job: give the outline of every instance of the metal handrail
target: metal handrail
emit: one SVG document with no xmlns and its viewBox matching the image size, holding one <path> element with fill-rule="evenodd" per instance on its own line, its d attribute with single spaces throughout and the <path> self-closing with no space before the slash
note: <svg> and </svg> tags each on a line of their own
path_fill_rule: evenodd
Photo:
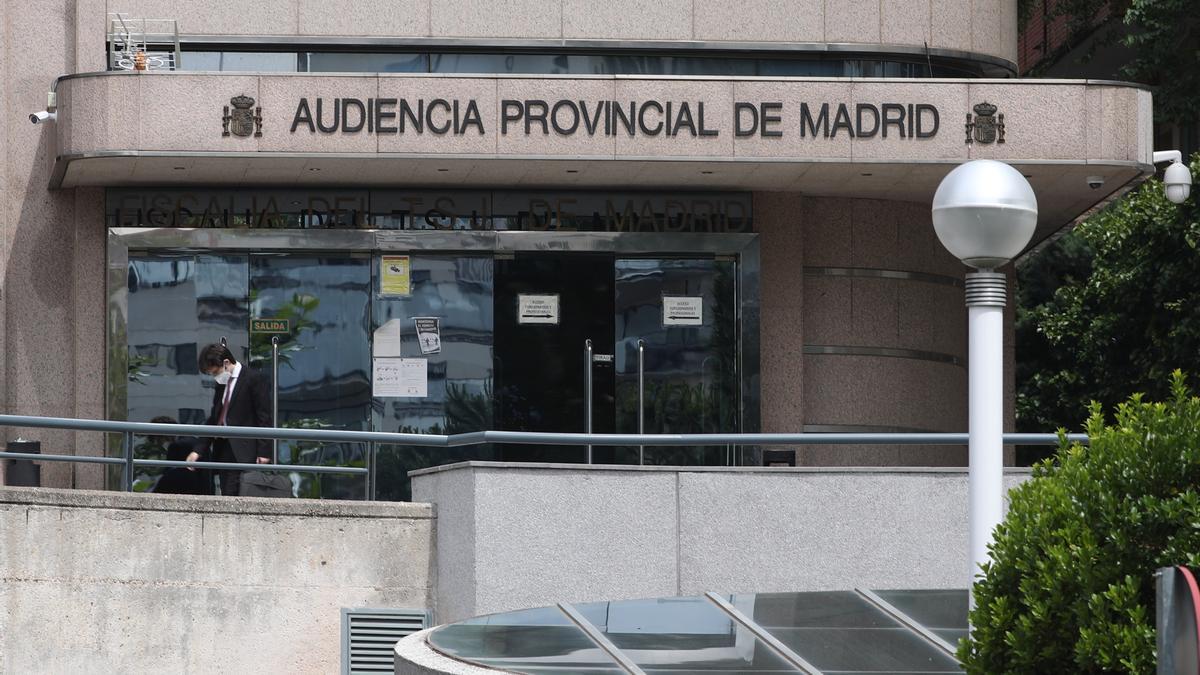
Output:
<svg viewBox="0 0 1200 675">
<path fill-rule="evenodd" d="M 125 465 L 124 482 L 127 490 L 132 490 L 134 467 L 179 467 L 367 475 L 370 482 L 376 444 L 388 444 L 448 448 L 487 444 L 570 445 L 683 446 L 725 445 L 740 446 L 787 445 L 967 445 L 967 433 L 823 433 L 608 434 L 499 431 L 492 430 L 445 435 L 340 430 L 218 426 L 189 424 L 168 424 L 0 414 L 0 427 L 47 428 L 124 434 L 122 457 L 104 457 L 26 453 L 0 451 L 0 458 L 39 461 L 92 463 Z M 367 467 L 278 464 L 274 462 L 262 464 L 139 459 L 132 456 L 132 435 L 157 436 L 185 436 L 368 443 Z M 1060 441 L 1059 434 L 1039 433 L 1005 433 L 1002 442 L 1013 445 L 1057 445 Z M 1087 434 L 1065 434 L 1069 442 L 1088 443 Z M 374 489 L 368 489 L 368 499 L 374 499 Z"/>
</svg>

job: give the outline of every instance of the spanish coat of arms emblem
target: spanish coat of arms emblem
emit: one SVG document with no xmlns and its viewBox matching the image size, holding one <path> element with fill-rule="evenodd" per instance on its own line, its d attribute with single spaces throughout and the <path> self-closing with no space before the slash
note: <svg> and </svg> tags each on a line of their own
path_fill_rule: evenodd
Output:
<svg viewBox="0 0 1200 675">
<path fill-rule="evenodd" d="M 1005 126 L 1003 113 L 996 116 L 998 107 L 985 101 L 974 106 L 975 118 L 968 112 L 966 116 L 966 143 L 970 144 L 974 141 L 982 144 L 999 143 L 1005 143 Z"/>
<path fill-rule="evenodd" d="M 254 98 L 240 94 L 230 99 L 230 103 L 233 107 L 232 112 L 229 105 L 224 106 L 223 127 L 222 136 L 230 136 L 249 137 L 247 136 L 261 137 L 262 118 L 261 113 L 261 107 L 256 107 Z"/>
</svg>

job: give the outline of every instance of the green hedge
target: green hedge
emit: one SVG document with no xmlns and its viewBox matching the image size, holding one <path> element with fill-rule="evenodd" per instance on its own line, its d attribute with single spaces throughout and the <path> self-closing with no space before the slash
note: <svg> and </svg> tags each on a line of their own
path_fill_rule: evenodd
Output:
<svg viewBox="0 0 1200 675">
<path fill-rule="evenodd" d="M 971 613 L 972 637 L 960 643 L 959 656 L 969 673 L 1153 673 L 1155 669 L 1155 569 L 1176 564 L 1200 565 L 1200 399 L 1191 394 L 1178 370 L 1173 377 L 1171 401 L 1150 404 L 1137 395 L 1118 407 L 1114 426 L 1106 426 L 1098 405 L 1093 405 L 1087 427 L 1091 446 L 1062 443 L 1057 456 L 1034 467 L 1033 479 L 1010 492 L 1010 509 L 992 544 L 992 561 L 974 587 L 976 606 Z"/>
</svg>

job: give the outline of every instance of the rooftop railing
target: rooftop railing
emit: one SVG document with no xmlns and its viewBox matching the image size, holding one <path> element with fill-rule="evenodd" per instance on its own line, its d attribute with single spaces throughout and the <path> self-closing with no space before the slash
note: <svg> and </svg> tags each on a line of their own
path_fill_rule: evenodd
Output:
<svg viewBox="0 0 1200 675">
<path fill-rule="evenodd" d="M 307 429 L 170 424 L 14 415 L 0 415 L 0 427 L 59 429 L 122 435 L 120 457 L 29 453 L 1 451 L 0 458 L 46 462 L 91 463 L 122 467 L 122 486 L 125 491 L 133 491 L 137 467 L 223 469 L 361 475 L 366 476 L 368 501 L 375 496 L 375 460 L 379 443 L 438 448 L 451 448 L 489 444 L 600 446 L 722 446 L 883 445 L 967 445 L 968 433 L 730 433 L 708 434 L 641 434 L 557 433 L 490 430 L 447 435 L 316 429 Z M 305 441 L 324 443 L 349 442 L 367 444 L 366 466 L 345 466 L 286 464 L 251 464 L 220 462 L 191 462 L 136 458 L 132 439 L 136 436 L 192 436 L 204 438 L 242 438 Z M 1005 433 L 1004 444 L 1017 445 L 1059 445 L 1060 435 L 1047 433 Z M 1067 441 L 1088 443 L 1086 434 L 1066 434 Z"/>
</svg>

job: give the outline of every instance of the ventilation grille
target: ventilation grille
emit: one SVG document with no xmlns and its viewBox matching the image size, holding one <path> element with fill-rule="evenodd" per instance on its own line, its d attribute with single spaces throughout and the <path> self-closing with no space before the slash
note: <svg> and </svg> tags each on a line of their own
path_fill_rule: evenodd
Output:
<svg viewBox="0 0 1200 675">
<path fill-rule="evenodd" d="M 342 609 L 342 674 L 347 675 L 386 673 L 394 673 L 394 648 L 397 640 L 426 628 L 428 624 L 428 613 L 423 610 L 385 609 Z"/>
</svg>

